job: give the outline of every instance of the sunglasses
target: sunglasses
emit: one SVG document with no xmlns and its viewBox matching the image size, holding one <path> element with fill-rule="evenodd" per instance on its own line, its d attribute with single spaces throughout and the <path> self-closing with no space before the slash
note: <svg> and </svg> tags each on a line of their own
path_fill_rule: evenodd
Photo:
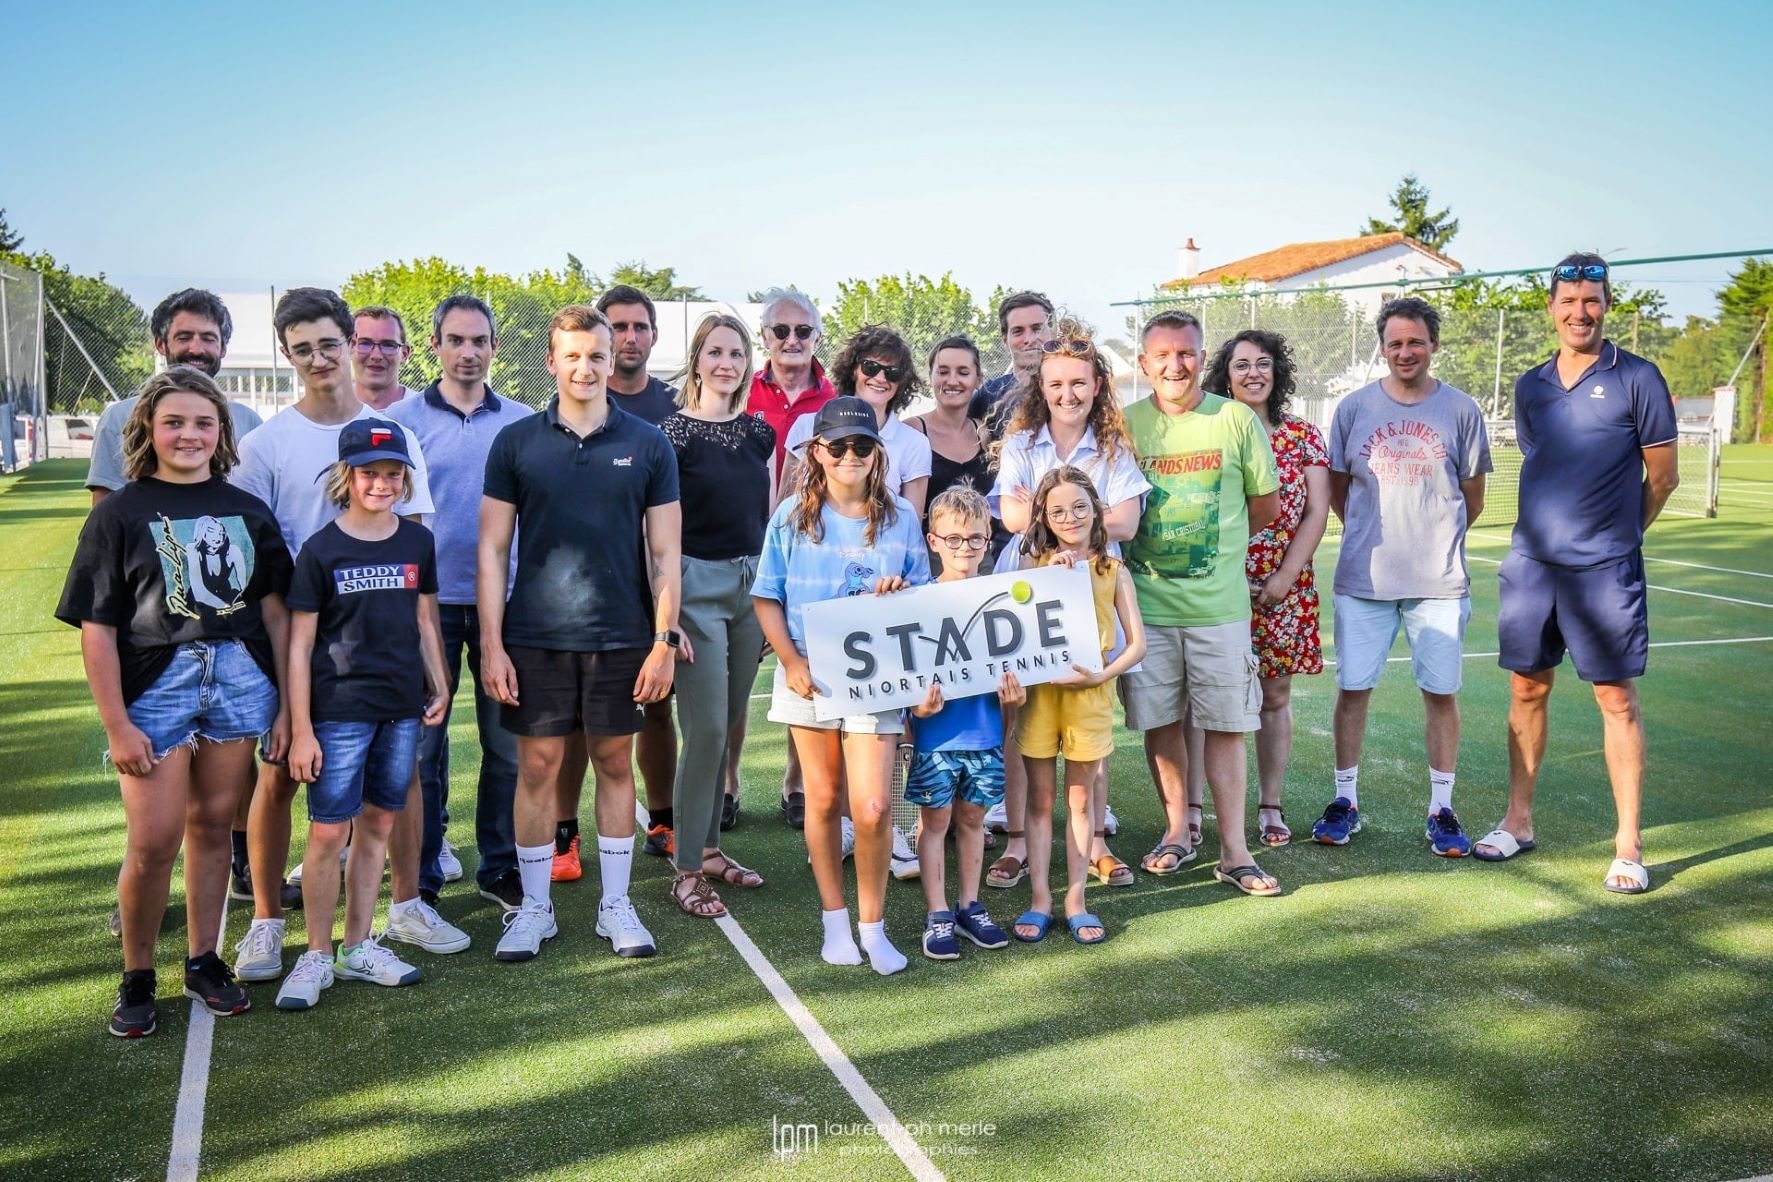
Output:
<svg viewBox="0 0 1773 1182">
<path fill-rule="evenodd" d="M 1088 340 L 1074 339 L 1069 341 L 1049 340 L 1042 344 L 1042 352 L 1049 355 L 1062 353 L 1070 355 L 1081 356 L 1091 355 L 1094 351 L 1092 343 Z"/>
<path fill-rule="evenodd" d="M 1556 280 L 1565 282 L 1588 281 L 1606 281 L 1608 276 L 1608 267 L 1604 264 L 1571 264 L 1559 264 L 1552 273 Z"/>
<path fill-rule="evenodd" d="M 867 459 L 873 455 L 877 447 L 875 441 L 866 437 L 849 437 L 833 441 L 823 440 L 818 441 L 823 450 L 834 459 L 840 459 L 852 453 L 859 459 Z"/>
<path fill-rule="evenodd" d="M 896 384 L 902 380 L 906 372 L 903 366 L 891 365 L 870 359 L 859 362 L 859 367 L 865 378 L 871 378 L 884 373 L 889 381 Z"/>
<path fill-rule="evenodd" d="M 791 334 L 797 339 L 803 342 L 809 340 L 815 331 L 812 325 L 800 324 L 791 326 L 784 324 L 770 325 L 770 330 L 778 341 L 786 341 Z"/>
</svg>

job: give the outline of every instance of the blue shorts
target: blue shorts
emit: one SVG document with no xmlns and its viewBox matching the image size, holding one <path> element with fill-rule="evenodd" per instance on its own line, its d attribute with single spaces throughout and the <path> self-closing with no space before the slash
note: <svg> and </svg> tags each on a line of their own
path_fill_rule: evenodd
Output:
<svg viewBox="0 0 1773 1182">
<path fill-rule="evenodd" d="M 1586 682 L 1617 681 L 1641 677 L 1647 666 L 1649 636 L 1646 586 L 1642 552 L 1584 569 L 1554 566 L 1511 551 L 1500 567 L 1499 665 L 1514 672 L 1533 673 L 1557 667 L 1568 650 L 1579 676 Z"/>
<path fill-rule="evenodd" d="M 126 708 L 130 721 L 148 737 L 156 759 L 197 739 L 224 742 L 256 738 L 269 729 L 279 707 L 278 692 L 240 640 L 227 640 L 182 644 L 158 679 Z"/>
<path fill-rule="evenodd" d="M 952 804 L 957 787 L 964 802 L 990 808 L 1004 799 L 1004 759 L 1002 746 L 982 751 L 919 751 L 915 753 L 906 780 L 905 798 L 908 803 L 927 808 L 945 808 Z"/>
<path fill-rule="evenodd" d="M 1471 609 L 1470 596 L 1455 599 L 1421 598 L 1397 600 L 1373 600 L 1338 593 L 1334 597 L 1334 633 L 1337 688 L 1359 692 L 1376 688 L 1401 625 L 1406 634 L 1414 677 L 1419 688 L 1429 694 L 1455 695 L 1462 685 L 1463 640 Z"/>
<path fill-rule="evenodd" d="M 313 729 L 322 751 L 322 764 L 319 778 L 307 787 L 309 820 L 318 823 L 343 823 L 360 814 L 366 802 L 392 812 L 404 809 L 415 768 L 422 722 L 419 718 L 377 722 L 316 722 Z"/>
</svg>

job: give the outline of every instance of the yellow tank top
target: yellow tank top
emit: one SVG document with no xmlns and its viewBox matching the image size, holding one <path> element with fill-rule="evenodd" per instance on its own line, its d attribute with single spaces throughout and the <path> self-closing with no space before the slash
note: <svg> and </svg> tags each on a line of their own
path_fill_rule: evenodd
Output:
<svg viewBox="0 0 1773 1182">
<path fill-rule="evenodd" d="M 1099 561 L 1092 560 L 1088 565 L 1091 580 L 1092 596 L 1103 657 L 1117 647 L 1118 623 L 1114 604 L 1120 559 L 1105 558 Z M 1049 559 L 1042 559 L 1037 566 L 1049 565 Z"/>
</svg>

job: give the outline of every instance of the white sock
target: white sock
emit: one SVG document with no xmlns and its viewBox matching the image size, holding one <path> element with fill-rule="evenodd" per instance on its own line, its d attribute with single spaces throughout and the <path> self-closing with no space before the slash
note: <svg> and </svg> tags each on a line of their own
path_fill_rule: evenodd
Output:
<svg viewBox="0 0 1773 1182">
<path fill-rule="evenodd" d="M 415 909 L 420 901 L 417 895 L 411 899 L 400 902 L 389 901 L 388 914 L 390 920 L 411 910 Z"/>
<path fill-rule="evenodd" d="M 889 975 L 905 969 L 908 963 L 907 958 L 893 946 L 886 935 L 884 920 L 859 924 L 861 946 L 874 970 L 881 975 Z"/>
<path fill-rule="evenodd" d="M 633 857 L 634 837 L 609 837 L 599 833 L 598 844 L 602 889 L 600 905 L 606 905 L 628 894 Z"/>
<path fill-rule="evenodd" d="M 550 903 L 551 872 L 555 849 L 554 841 L 550 840 L 544 844 L 532 847 L 516 846 L 517 860 L 524 896 L 545 904 Z"/>
<path fill-rule="evenodd" d="M 284 916 L 272 919 L 255 919 L 250 922 L 253 927 L 262 924 L 271 925 L 280 932 L 284 930 L 286 922 Z"/>
<path fill-rule="evenodd" d="M 862 957 L 850 928 L 848 908 L 822 911 L 824 938 L 821 956 L 826 962 L 835 965 L 858 965 L 862 963 Z"/>
<path fill-rule="evenodd" d="M 1358 764 L 1347 769 L 1336 769 L 1334 773 L 1335 788 L 1334 795 L 1348 800 L 1352 806 L 1358 808 Z"/>
<path fill-rule="evenodd" d="M 1430 767 L 1429 771 L 1430 791 L 1429 816 L 1435 816 L 1443 809 L 1450 809 L 1455 779 L 1455 772 L 1443 772 Z"/>
</svg>

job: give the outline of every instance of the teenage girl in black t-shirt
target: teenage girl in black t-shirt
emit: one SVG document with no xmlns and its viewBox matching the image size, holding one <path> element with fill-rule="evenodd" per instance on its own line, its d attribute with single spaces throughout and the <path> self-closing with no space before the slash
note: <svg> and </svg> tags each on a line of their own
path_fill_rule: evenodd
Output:
<svg viewBox="0 0 1773 1182">
<path fill-rule="evenodd" d="M 289 737 L 273 676 L 281 661 L 291 563 L 274 518 L 264 502 L 224 481 L 237 459 L 228 402 L 206 373 L 177 365 L 148 381 L 123 431 L 128 485 L 96 506 L 83 528 L 56 616 L 81 629 L 85 669 L 119 777 L 126 817 L 128 850 L 118 884 L 125 969 L 109 1030 L 120 1038 L 150 1036 L 157 1027 L 154 946 L 169 895 L 171 870 L 184 838 L 188 945 L 184 992 L 220 1017 L 248 1010 L 249 998 L 215 950 L 229 874 L 231 821 L 251 769 L 252 741 L 269 730 L 268 754 L 280 759 Z"/>
</svg>

